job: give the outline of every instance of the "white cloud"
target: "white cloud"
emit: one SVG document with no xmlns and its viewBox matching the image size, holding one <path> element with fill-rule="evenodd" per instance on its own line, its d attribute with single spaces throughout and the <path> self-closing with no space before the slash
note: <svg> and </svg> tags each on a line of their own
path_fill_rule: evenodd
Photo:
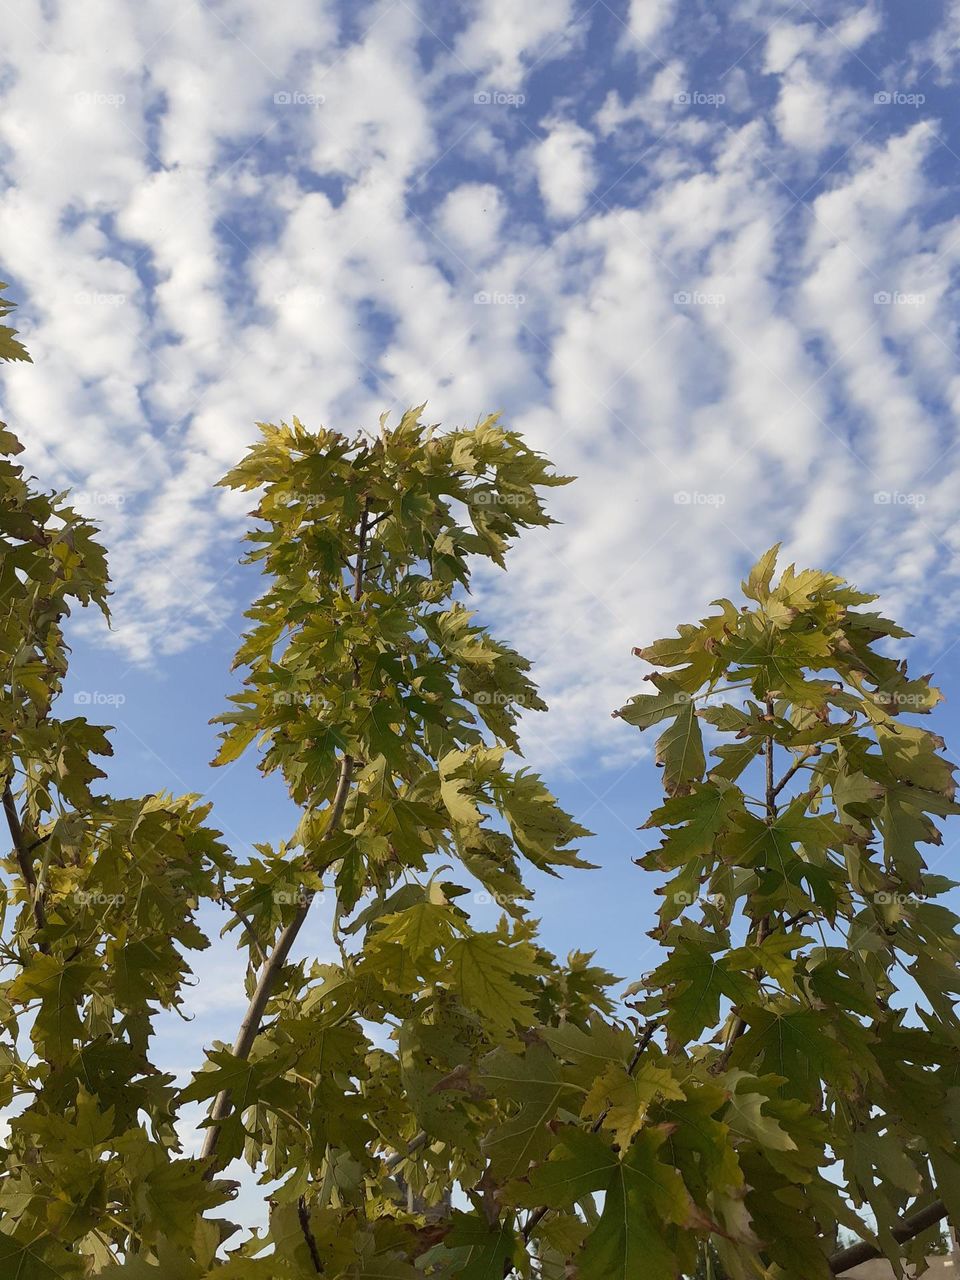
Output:
<svg viewBox="0 0 960 1280">
<path fill-rule="evenodd" d="M 532 66 L 562 56 L 583 36 L 585 26 L 578 22 L 573 0 L 540 0 L 535 4 L 518 4 L 513 0 L 472 0 L 472 19 L 456 42 L 454 52 L 457 61 L 477 74 L 489 89 L 504 91 L 517 89 Z"/>
<path fill-rule="evenodd" d="M 872 71 L 859 52 L 882 27 L 882 16 L 874 4 L 850 6 L 831 26 L 804 13 L 802 21 L 787 21 L 787 15 L 773 24 L 758 16 L 757 20 L 764 32 L 764 71 L 780 77 L 781 85 L 773 118 L 785 143 L 813 156 L 832 146 L 848 144 L 870 127 L 869 109 L 875 88 L 853 87 L 844 81 L 843 69 L 852 62 L 861 70 Z"/>
<path fill-rule="evenodd" d="M 587 130 L 570 122 L 555 122 L 548 135 L 535 149 L 534 158 L 539 188 L 549 216 L 558 219 L 573 219 L 583 210 L 595 179 L 592 156 L 593 136 Z"/>
<path fill-rule="evenodd" d="M 671 60 L 655 74 L 646 93 L 639 95 L 625 103 L 618 91 L 610 91 L 596 117 L 596 125 L 604 136 L 610 135 L 626 124 L 641 122 L 658 132 L 663 132 L 669 125 L 676 126 L 682 119 L 679 98 L 689 91 L 685 66 L 681 60 Z"/>
<path fill-rule="evenodd" d="M 926 38 L 913 42 L 907 51 L 905 62 L 909 79 L 920 83 L 928 74 L 935 84 L 945 85 L 953 83 L 960 61 L 960 0 L 946 0 L 942 21 Z"/>
<path fill-rule="evenodd" d="M 441 206 L 438 219 L 443 234 L 455 244 L 460 251 L 482 259 L 499 246 L 502 225 L 506 210 L 499 189 L 489 183 L 463 183 L 449 193 Z"/>
<path fill-rule="evenodd" d="M 628 21 L 629 33 L 637 40 L 646 44 L 662 34 L 675 18 L 677 9 L 677 0 L 631 0 Z"/>
<path fill-rule="evenodd" d="M 806 61 L 799 58 L 784 72 L 774 117 L 779 132 L 785 143 L 802 151 L 816 154 L 843 141 L 852 141 L 859 129 L 863 130 L 862 115 L 864 94 L 839 87 L 833 80 L 815 75 Z"/>
</svg>

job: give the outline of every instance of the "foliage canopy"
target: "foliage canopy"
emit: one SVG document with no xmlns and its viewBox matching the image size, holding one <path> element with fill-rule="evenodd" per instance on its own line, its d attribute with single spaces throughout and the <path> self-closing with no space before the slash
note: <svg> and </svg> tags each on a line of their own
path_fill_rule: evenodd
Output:
<svg viewBox="0 0 960 1280">
<path fill-rule="evenodd" d="M 411 412 L 370 436 L 271 424 L 223 484 L 257 494 L 249 557 L 267 577 L 236 659 L 244 681 L 224 716 L 217 765 L 255 747 L 263 772 L 279 772 L 301 814 L 289 840 L 243 861 L 226 847 L 197 796 L 112 798 L 100 786 L 110 741 L 104 727 L 54 714 L 68 662 L 62 624 L 75 604 L 107 610 L 107 568 L 94 528 L 58 496 L 37 491 L 14 460 L 22 447 L 5 427 L 0 435 L 1 643 L 0 762 L 11 845 L 0 895 L 0 1101 L 12 1118 L 0 1159 L 0 1265 L 23 1280 L 59 1277 L 411 1280 L 421 1277 L 674 1280 L 717 1256 L 734 1280 L 825 1277 L 850 1262 L 835 1252 L 842 1225 L 895 1259 L 923 1256 L 923 1228 L 960 1209 L 957 918 L 937 900 L 952 884 L 926 870 L 921 846 L 940 841 L 937 820 L 960 811 L 940 739 L 903 717 L 932 711 L 940 695 L 881 649 L 907 633 L 869 609 L 872 599 L 829 573 L 777 569 L 774 547 L 743 583 L 743 605 L 721 599 L 707 618 L 641 650 L 649 686 L 616 714 L 641 732 L 656 727 L 665 799 L 646 824 L 659 838 L 641 865 L 664 878 L 657 937 L 664 959 L 618 1000 L 614 978 L 580 951 L 560 961 L 539 942 L 525 874 L 588 867 L 577 848 L 589 833 L 559 807 L 538 774 L 514 765 L 520 712 L 544 709 L 523 657 L 493 637 L 463 602 L 477 560 L 500 566 L 521 530 L 549 523 L 542 491 L 567 481 L 495 418 L 443 435 Z M 156 1014 L 179 1008 L 208 903 L 225 904 L 246 964 L 247 1012 L 233 1045 L 213 1044 L 186 1085 L 152 1064 Z M 239 1235 L 228 1165 L 244 1159 L 269 1189 L 269 1226 Z M 317 893 L 333 892 L 337 963 L 320 963 L 297 941 Z M 477 884 L 504 907 L 496 928 L 478 928 L 468 907 Z M 182 1109 L 198 1102 L 210 1108 L 199 1150 L 183 1138 Z M 11 328 L 0 327 L 0 359 L 29 359 Z"/>
</svg>

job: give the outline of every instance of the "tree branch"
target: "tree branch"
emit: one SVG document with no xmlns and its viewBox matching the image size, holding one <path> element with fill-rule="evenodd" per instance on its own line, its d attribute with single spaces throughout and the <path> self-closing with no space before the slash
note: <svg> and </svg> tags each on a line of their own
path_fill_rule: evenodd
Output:
<svg viewBox="0 0 960 1280">
<path fill-rule="evenodd" d="M 638 1040 L 636 1049 L 628 1068 L 628 1075 L 632 1076 L 639 1064 L 643 1054 L 648 1046 L 659 1023 L 654 1021 L 645 1024 Z M 551 1209 L 547 1206 L 539 1206 L 528 1218 L 522 1230 L 523 1239 L 526 1243 L 535 1228 Z M 590 1128 L 590 1133 L 598 1133 L 609 1111 L 608 1107 L 603 1111 Z"/>
<path fill-rule="evenodd" d="M 323 1269 L 316 1241 L 309 1220 L 309 1214 L 304 1195 L 298 1198 L 298 1219 L 315 1271 L 322 1275 Z"/>
<path fill-rule="evenodd" d="M 38 891 L 37 882 L 30 850 L 26 842 L 22 826 L 12 791 L 9 777 L 4 781 L 3 796 L 3 807 L 21 874 L 31 898 L 34 918 L 37 927 L 40 931 L 45 927 L 46 921 L 42 899 Z M 38 944 L 41 951 L 47 951 L 46 945 L 42 942 Z"/>
<path fill-rule="evenodd" d="M 893 1228 L 891 1234 L 898 1243 L 906 1243 L 922 1233 L 947 1216 L 947 1209 L 943 1201 L 938 1200 L 925 1208 L 903 1218 L 898 1225 Z M 884 1256 L 883 1251 L 867 1242 L 860 1242 L 837 1251 L 829 1257 L 828 1264 L 833 1274 L 840 1274 L 861 1263 Z"/>
<path fill-rule="evenodd" d="M 384 1161 L 384 1167 L 386 1171 L 391 1172 L 411 1156 L 426 1146 L 429 1140 L 429 1136 L 426 1131 L 422 1130 L 408 1143 L 405 1152 L 396 1152 Z"/>
<path fill-rule="evenodd" d="M 256 986 L 237 1034 L 232 1052 L 242 1062 L 248 1058 L 261 1027 L 262 1020 L 277 978 L 306 919 L 313 899 L 311 894 L 299 905 L 293 918 L 280 934 L 270 955 L 261 968 Z M 223 1121 L 232 1111 L 232 1100 L 229 1090 L 223 1090 L 214 1101 L 200 1154 L 201 1158 L 210 1162 L 204 1174 L 207 1179 L 212 1178 L 219 1167 L 216 1157 Z M 353 777 L 353 757 L 345 754 L 342 758 L 337 788 L 331 806 L 329 820 L 320 841 L 328 841 L 339 829 Z M 353 599 L 358 602 L 362 594 L 368 524 L 368 508 L 365 502 L 360 521 L 354 577 Z M 354 682 L 359 680 L 359 669 L 355 658 Z"/>
<path fill-rule="evenodd" d="M 812 756 L 816 756 L 820 754 L 820 748 L 816 747 L 797 759 L 790 767 L 776 785 L 773 790 L 773 796 L 776 797 L 784 787 L 791 779 L 807 762 Z"/>
<path fill-rule="evenodd" d="M 776 796 L 779 789 L 790 775 L 789 771 L 778 787 L 774 780 L 774 763 L 773 759 L 774 741 L 772 735 L 766 738 L 765 761 L 766 782 L 764 804 L 766 812 L 766 824 L 773 826 L 777 816 Z M 728 1034 L 720 1057 L 709 1069 L 712 1074 L 718 1074 L 725 1070 L 737 1040 L 747 1031 L 747 1024 L 741 1015 L 737 1014 Z M 769 915 L 764 915 L 755 925 L 754 945 L 760 945 L 772 930 Z M 768 718 L 772 719 L 775 711 L 775 705 L 772 699 L 766 698 L 766 711 Z M 755 978 L 758 983 L 762 981 L 763 971 L 759 968 L 754 971 Z"/>
<path fill-rule="evenodd" d="M 222 883 L 218 886 L 219 894 L 217 900 L 224 908 L 230 912 L 243 927 L 261 963 L 266 962 L 266 955 L 259 941 L 252 923 L 247 916 L 234 905 L 227 896 Z"/>
</svg>

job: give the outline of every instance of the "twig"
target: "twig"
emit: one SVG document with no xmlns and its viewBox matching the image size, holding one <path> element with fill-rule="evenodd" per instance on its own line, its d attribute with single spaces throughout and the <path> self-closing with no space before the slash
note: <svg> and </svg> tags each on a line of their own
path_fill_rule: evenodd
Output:
<svg viewBox="0 0 960 1280">
<path fill-rule="evenodd" d="M 767 737 L 765 755 L 766 789 L 763 803 L 766 811 L 766 822 L 769 827 L 775 823 L 777 816 L 776 798 L 778 787 L 774 780 L 774 764 L 773 760 L 774 740 L 772 735 Z M 720 1057 L 710 1068 L 710 1073 L 715 1075 L 725 1070 L 736 1043 L 747 1031 L 747 1023 L 741 1015 L 737 1014 L 724 1043 L 724 1047 Z M 753 944 L 759 946 L 772 931 L 770 915 L 765 915 L 756 923 Z M 768 718 L 774 718 L 775 705 L 772 699 L 766 698 L 766 709 Z M 761 967 L 754 970 L 754 977 L 759 984 L 764 976 Z M 789 770 L 780 785 L 791 775 Z"/>
<path fill-rule="evenodd" d="M 236 918 L 243 927 L 262 964 L 266 962 L 266 955 L 261 945 L 251 922 L 229 899 L 221 882 L 218 886 L 219 896 L 217 901 Z"/>
<path fill-rule="evenodd" d="M 790 767 L 773 789 L 773 795 L 778 796 L 783 789 L 795 774 L 803 768 L 810 756 L 800 755 Z"/>
<path fill-rule="evenodd" d="M 396 1152 L 384 1161 L 384 1167 L 386 1171 L 391 1172 L 411 1156 L 423 1148 L 429 1140 L 429 1136 L 426 1131 L 421 1130 L 408 1144 L 405 1152 Z"/>
<path fill-rule="evenodd" d="M 635 1071 L 659 1024 L 656 1020 L 645 1024 L 639 1038 L 634 1055 L 627 1069 L 628 1075 L 632 1076 Z M 522 1230 L 522 1234 L 525 1242 L 529 1241 L 530 1236 L 535 1228 L 550 1210 L 549 1206 L 539 1206 L 528 1218 Z M 610 1108 L 606 1108 L 595 1121 L 591 1127 L 590 1133 L 598 1133 L 609 1112 Z"/>
<path fill-rule="evenodd" d="M 774 766 L 773 761 L 774 739 L 771 734 L 766 741 L 766 795 L 765 799 L 768 823 L 772 825 L 776 817 L 776 807 L 775 803 L 776 791 L 774 780 Z M 775 715 L 775 702 L 770 698 L 766 698 L 766 705 L 767 717 L 772 720 Z"/>
<path fill-rule="evenodd" d="M 46 922 L 42 898 L 38 891 L 37 881 L 29 849 L 25 841 L 23 829 L 13 795 L 9 778 L 4 781 L 3 798 L 3 807 L 21 874 L 31 898 L 34 918 L 38 930 L 44 929 Z M 40 951 L 47 951 L 46 943 L 39 942 Z"/>
<path fill-rule="evenodd" d="M 323 1274 L 323 1268 L 316 1240 L 313 1234 L 309 1219 L 309 1214 L 305 1198 L 302 1194 L 298 1200 L 298 1217 L 302 1233 L 306 1242 L 314 1268 L 317 1274 Z"/>
</svg>

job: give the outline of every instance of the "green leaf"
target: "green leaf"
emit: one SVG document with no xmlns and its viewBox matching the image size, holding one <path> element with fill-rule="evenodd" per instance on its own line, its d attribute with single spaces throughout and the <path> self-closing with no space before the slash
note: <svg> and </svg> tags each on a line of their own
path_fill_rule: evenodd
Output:
<svg viewBox="0 0 960 1280">
<path fill-rule="evenodd" d="M 515 1229 L 506 1218 L 490 1225 L 477 1216 L 454 1211 L 451 1217 L 451 1228 L 445 1240 L 446 1249 L 464 1249 L 464 1259 L 457 1264 L 456 1275 L 463 1280 L 501 1280 L 511 1269 L 511 1265 L 519 1251 Z"/>
<path fill-rule="evenodd" d="M 507 943 L 494 933 L 479 933 L 456 939 L 447 950 L 447 980 L 467 1007 L 476 1010 L 491 1023 L 507 1029 L 515 1022 L 523 1023 L 530 1019 L 530 1006 L 534 998 L 534 991 L 518 983 L 517 978 L 537 976 L 543 971 L 532 947 L 526 943 Z"/>
<path fill-rule="evenodd" d="M 741 584 L 744 595 L 763 604 L 769 597 L 772 580 L 781 544 L 777 543 L 764 553 L 753 566 L 746 581 Z"/>
<path fill-rule="evenodd" d="M 579 1280 L 634 1280 L 639 1274 L 654 1280 L 673 1280 L 688 1267 L 692 1258 L 692 1244 L 671 1227 L 684 1227 L 691 1221 L 693 1210 L 689 1195 L 677 1171 L 659 1159 L 659 1150 L 667 1139 L 668 1130 L 647 1129 L 640 1134 L 622 1161 L 615 1163 L 603 1188 L 605 1194 L 603 1211 L 599 1222 L 587 1240 L 579 1260 Z"/>
<path fill-rule="evenodd" d="M 630 1074 L 621 1064 L 612 1064 L 595 1080 L 585 1105 L 585 1116 L 599 1120 L 603 1129 L 608 1130 L 621 1150 L 626 1150 L 635 1135 L 643 1126 L 650 1106 L 658 1098 L 678 1100 L 686 1096 L 671 1070 L 645 1058 Z"/>
<path fill-rule="evenodd" d="M 488 1055 L 481 1064 L 480 1079 L 485 1089 L 504 1103 L 519 1104 L 505 1109 L 507 1113 L 483 1142 L 484 1150 L 490 1160 L 490 1177 L 500 1181 L 524 1175 L 534 1160 L 542 1158 L 553 1142 L 549 1126 L 563 1099 L 572 1090 L 564 1080 L 558 1062 L 544 1045 L 534 1043 L 522 1056 L 501 1047 Z"/>
<path fill-rule="evenodd" d="M 737 1005 L 754 996 L 755 985 L 734 968 L 725 957 L 717 957 L 708 947 L 685 937 L 671 955 L 651 976 L 649 983 L 665 990 L 666 1024 L 672 1040 L 678 1045 L 686 1045 L 705 1029 L 714 1027 L 719 1022 L 721 997 L 726 997 Z"/>
<path fill-rule="evenodd" d="M 88 1273 L 84 1257 L 66 1249 L 52 1237 L 43 1235 L 25 1239 L 0 1231 L 0 1273 L 16 1280 L 70 1280 L 74 1277 L 83 1277 Z"/>
<path fill-rule="evenodd" d="M 665 790 L 670 796 L 689 789 L 690 783 L 701 780 L 706 766 L 700 724 L 696 716 L 694 702 L 688 701 L 682 705 L 672 725 L 661 735 L 656 744 L 656 761 L 663 766 L 663 784 Z"/>
</svg>

